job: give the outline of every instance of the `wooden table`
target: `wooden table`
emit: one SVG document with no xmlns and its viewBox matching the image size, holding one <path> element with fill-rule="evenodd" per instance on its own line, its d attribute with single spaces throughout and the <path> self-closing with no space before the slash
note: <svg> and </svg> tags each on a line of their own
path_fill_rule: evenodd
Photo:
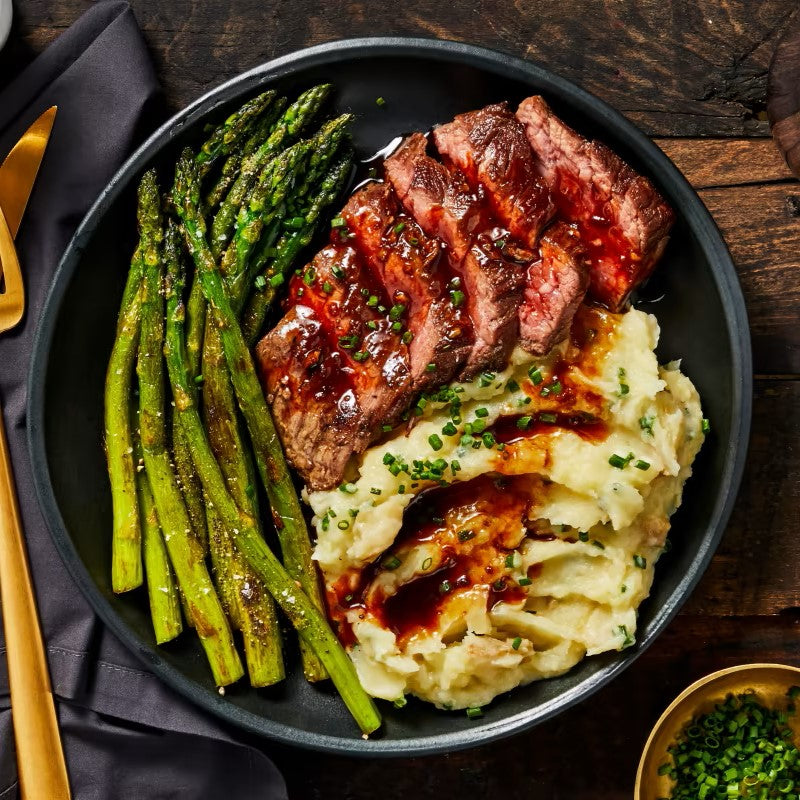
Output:
<svg viewBox="0 0 800 800">
<path fill-rule="evenodd" d="M 654 645 L 621 677 L 578 708 L 509 741 L 437 758 L 365 762 L 272 748 L 270 752 L 288 780 L 292 799 L 354 800 L 408 798 L 522 798 L 540 800 L 621 800 L 630 798 L 638 758 L 649 729 L 670 699 L 692 680 L 721 667 L 749 661 L 776 661 L 800 665 L 800 236 L 800 190 L 772 144 L 764 112 L 767 70 L 774 46 L 798 5 L 794 0 L 536 0 L 482 0 L 460 1 L 417 0 L 388 4 L 358 0 L 204 0 L 133 0 L 132 4 L 154 58 L 171 108 L 178 109 L 216 84 L 252 66 L 301 47 L 343 37 L 389 34 L 421 35 L 470 41 L 536 60 L 608 101 L 651 135 L 694 184 L 722 230 L 736 262 L 750 313 L 756 378 L 753 427 L 748 467 L 733 519 L 713 563 L 686 607 Z M 18 5 L 13 44 L 0 55 L 0 77 L 15 72 L 91 5 L 87 0 L 26 0 Z"/>
</svg>

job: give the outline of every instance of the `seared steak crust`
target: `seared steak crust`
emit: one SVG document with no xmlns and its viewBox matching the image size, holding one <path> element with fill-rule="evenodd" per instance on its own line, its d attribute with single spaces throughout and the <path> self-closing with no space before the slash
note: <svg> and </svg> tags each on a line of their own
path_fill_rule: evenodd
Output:
<svg viewBox="0 0 800 800">
<path fill-rule="evenodd" d="M 408 402 L 411 389 L 407 347 L 391 328 L 391 322 L 367 302 L 369 294 L 379 291 L 354 248 L 337 242 L 323 249 L 300 275 L 293 276 L 289 292 L 290 312 L 260 343 L 256 353 L 262 376 L 287 455 L 312 489 L 330 488 L 340 481 L 349 456 L 365 448 L 380 424 L 393 421 Z"/>
<path fill-rule="evenodd" d="M 649 180 L 637 173 L 605 145 L 584 139 L 555 116 L 542 97 L 534 96 L 522 101 L 516 114 L 537 157 L 538 169 L 553 194 L 561 218 L 577 224 L 589 258 L 591 290 L 596 298 L 615 311 L 622 306 L 633 289 L 647 277 L 664 250 L 675 215 Z"/>
<path fill-rule="evenodd" d="M 481 187 L 473 192 L 459 169 L 452 171 L 426 154 L 427 141 L 421 133 L 409 137 L 385 163 L 385 171 L 405 208 L 416 220 L 427 234 L 441 238 L 447 246 L 451 267 L 461 280 L 460 290 L 474 328 L 475 341 L 459 377 L 466 380 L 485 369 L 500 369 L 504 367 L 517 335 L 517 310 L 520 303 L 525 274 L 521 265 L 504 260 L 496 242 L 503 237 L 497 233 L 493 236 L 491 215 Z"/>
<path fill-rule="evenodd" d="M 536 355 L 544 355 L 559 341 L 567 335 L 572 319 L 586 292 L 589 284 L 589 276 L 585 261 L 585 252 L 575 227 L 562 222 L 556 222 L 545 231 L 540 242 L 540 259 L 529 266 L 523 304 L 519 309 L 520 335 L 520 345 L 526 350 Z"/>
<path fill-rule="evenodd" d="M 504 224 L 515 239 L 531 248 L 535 247 L 540 233 L 556 211 L 547 186 L 538 174 L 531 149 L 522 127 L 509 110 L 506 103 L 498 103 L 479 110 L 459 115 L 451 122 L 435 129 L 433 135 L 436 146 L 443 157 L 462 171 L 473 187 L 482 186 L 486 191 L 488 200 L 497 219 Z"/>
<path fill-rule="evenodd" d="M 384 287 L 390 308 L 402 308 L 395 321 L 411 334 L 409 348 L 411 379 L 414 390 L 419 391 L 445 383 L 450 380 L 467 357 L 472 343 L 472 331 L 469 318 L 463 309 L 454 305 L 448 292 L 448 283 L 451 278 L 441 242 L 428 236 L 411 216 L 404 213 L 390 185 L 383 183 L 370 183 L 352 196 L 341 213 L 351 237 L 350 242 L 357 248 L 377 279 Z"/>
</svg>

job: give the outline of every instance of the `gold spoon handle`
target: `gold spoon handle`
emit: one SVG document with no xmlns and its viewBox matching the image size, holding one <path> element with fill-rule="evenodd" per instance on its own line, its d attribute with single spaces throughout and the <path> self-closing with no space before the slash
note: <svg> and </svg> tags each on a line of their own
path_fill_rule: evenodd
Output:
<svg viewBox="0 0 800 800">
<path fill-rule="evenodd" d="M 38 622 L 34 594 L 26 554 L 10 459 L 3 420 L 2 406 L 0 406 L 0 592 L 7 653 L 8 669 L 19 776 L 22 800 L 68 800 L 71 796 L 50 683 L 42 636 Z"/>
</svg>

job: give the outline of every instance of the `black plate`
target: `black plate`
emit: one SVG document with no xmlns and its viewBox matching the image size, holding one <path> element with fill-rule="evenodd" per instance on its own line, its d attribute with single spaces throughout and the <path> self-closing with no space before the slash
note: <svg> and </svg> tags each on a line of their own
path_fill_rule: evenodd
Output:
<svg viewBox="0 0 800 800">
<path fill-rule="evenodd" d="M 467 747 L 525 729 L 584 699 L 626 668 L 674 617 L 708 564 L 725 527 L 741 477 L 749 431 L 752 382 L 749 332 L 743 299 L 731 259 L 719 233 L 701 201 L 672 163 L 634 126 L 599 99 L 534 64 L 472 46 L 443 41 L 385 38 L 344 41 L 309 49 L 256 68 L 209 93 L 161 127 L 122 167 L 84 219 L 64 256 L 41 319 L 29 381 L 29 441 L 40 502 L 62 558 L 103 621 L 164 681 L 204 708 L 241 727 L 299 746 L 353 754 L 421 754 Z M 150 164 L 167 168 L 181 145 L 198 142 L 205 123 L 218 120 L 266 85 L 291 94 L 323 80 L 336 84 L 335 110 L 355 112 L 354 140 L 361 158 L 369 156 L 399 134 L 426 129 L 457 114 L 504 98 L 513 102 L 533 93 L 542 93 L 558 113 L 585 135 L 601 138 L 655 182 L 677 212 L 678 219 L 668 251 L 645 294 L 664 299 L 641 306 L 656 313 L 662 328 L 660 359 L 682 358 L 684 369 L 697 386 L 714 430 L 698 459 L 682 507 L 673 520 L 673 550 L 660 561 L 652 594 L 641 609 L 637 648 L 587 659 L 564 676 L 517 689 L 493 702 L 479 722 L 414 701 L 400 711 L 381 703 L 386 720 L 382 735 L 363 741 L 343 705 L 332 691 L 309 686 L 295 668 L 283 686 L 263 692 L 243 686 L 230 688 L 224 699 L 216 692 L 196 636 L 184 635 L 171 645 L 155 649 L 144 591 L 116 598 L 109 585 L 111 510 L 101 442 L 104 371 L 114 336 L 115 318 L 134 240 L 135 184 Z"/>
</svg>

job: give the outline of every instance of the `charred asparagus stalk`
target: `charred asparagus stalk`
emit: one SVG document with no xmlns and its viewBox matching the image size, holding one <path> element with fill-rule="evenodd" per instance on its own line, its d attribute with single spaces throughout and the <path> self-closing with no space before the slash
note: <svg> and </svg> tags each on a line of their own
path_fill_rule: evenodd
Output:
<svg viewBox="0 0 800 800">
<path fill-rule="evenodd" d="M 349 177 L 352 165 L 351 154 L 347 154 L 336 161 L 323 180 L 319 189 L 312 199 L 299 229 L 286 231 L 279 241 L 275 249 L 276 255 L 271 259 L 264 258 L 263 286 L 261 290 L 253 293 L 242 316 L 242 329 L 248 348 L 253 346 L 263 327 L 267 312 L 274 300 L 278 287 L 286 280 L 287 274 L 299 252 L 310 243 L 324 209 L 335 201 L 341 192 Z"/>
<path fill-rule="evenodd" d="M 225 199 L 221 204 L 211 226 L 210 241 L 212 252 L 217 259 L 227 247 L 239 210 L 245 201 L 248 193 L 264 166 L 285 146 L 293 141 L 313 117 L 329 94 L 331 88 L 328 84 L 315 87 L 303 93 L 284 113 L 278 121 L 267 140 L 251 155 L 244 159 L 239 174 Z"/>
<path fill-rule="evenodd" d="M 144 175 L 139 189 L 140 205 L 141 248 L 143 261 L 142 323 L 137 367 L 140 391 L 140 425 L 145 468 L 171 562 L 197 631 L 208 658 L 216 684 L 222 686 L 235 682 L 244 672 L 234 645 L 229 625 L 205 564 L 202 552 L 190 532 L 191 525 L 181 492 L 172 469 L 166 443 L 166 430 L 162 351 L 164 339 L 164 308 L 162 293 L 162 266 L 161 255 L 162 227 L 159 196 L 154 170 Z"/>
<path fill-rule="evenodd" d="M 112 548 L 112 588 L 115 593 L 126 592 L 141 585 L 143 578 L 141 552 L 141 533 L 132 446 L 131 407 L 133 370 L 138 349 L 142 307 L 141 279 L 142 275 L 142 262 L 141 251 L 138 247 L 131 262 L 118 319 L 117 332 L 106 374 L 104 404 L 105 447 L 111 488 L 113 517 Z"/>
<path fill-rule="evenodd" d="M 233 151 L 248 135 L 252 130 L 253 125 L 273 101 L 276 95 L 275 90 L 270 90 L 247 102 L 225 120 L 222 124 L 215 128 L 198 153 L 197 158 L 198 169 L 201 176 L 205 176 L 217 160 Z"/>
<path fill-rule="evenodd" d="M 176 207 L 183 222 L 188 246 L 196 265 L 204 292 L 219 332 L 239 406 L 245 419 L 255 453 L 257 466 L 268 495 L 287 571 L 319 609 L 323 607 L 316 571 L 311 558 L 311 544 L 302 511 L 267 404 L 257 377 L 251 355 L 246 345 L 223 284 L 222 278 L 206 241 L 204 221 L 198 210 L 198 180 L 190 151 L 184 151 L 176 171 Z M 313 670 L 309 658 L 305 666 L 311 680 L 321 671 Z"/>
<path fill-rule="evenodd" d="M 136 482 L 141 518 L 145 575 L 152 620 L 156 642 L 162 644 L 177 637 L 182 632 L 181 606 L 179 594 L 158 520 L 155 504 L 147 478 L 143 471 L 143 455 L 140 436 L 136 435 L 134 453 L 137 464 Z"/>
<path fill-rule="evenodd" d="M 325 666 L 346 704 L 364 733 L 371 733 L 381 725 L 380 716 L 373 702 L 361 687 L 353 665 L 319 609 L 280 564 L 257 531 L 252 517 L 238 507 L 228 491 L 224 477 L 214 457 L 194 399 L 194 388 L 187 373 L 183 354 L 179 350 L 182 345 L 182 335 L 174 325 L 169 325 L 170 346 L 167 350 L 167 363 L 177 408 L 190 445 L 194 462 L 206 492 L 227 529 L 232 531 L 235 545 L 284 611 L 301 637 L 314 651 Z M 204 291 L 215 314 L 220 303 L 230 309 L 219 274 L 204 237 L 203 223 L 197 210 L 198 193 L 197 178 L 190 156 L 182 158 L 178 166 L 179 178 L 175 184 L 181 186 L 181 206 L 187 241 L 202 275 Z M 287 519 L 280 503 L 272 507 L 285 526 Z M 221 318 L 232 322 L 237 331 L 236 322 L 224 310 Z"/>
<path fill-rule="evenodd" d="M 275 100 L 261 117 L 255 126 L 255 130 L 239 149 L 234 150 L 227 158 L 216 182 L 206 197 L 204 204 L 205 214 L 213 212 L 224 199 L 239 174 L 243 159 L 252 153 L 267 139 L 286 103 L 286 98 L 280 97 Z"/>
</svg>

